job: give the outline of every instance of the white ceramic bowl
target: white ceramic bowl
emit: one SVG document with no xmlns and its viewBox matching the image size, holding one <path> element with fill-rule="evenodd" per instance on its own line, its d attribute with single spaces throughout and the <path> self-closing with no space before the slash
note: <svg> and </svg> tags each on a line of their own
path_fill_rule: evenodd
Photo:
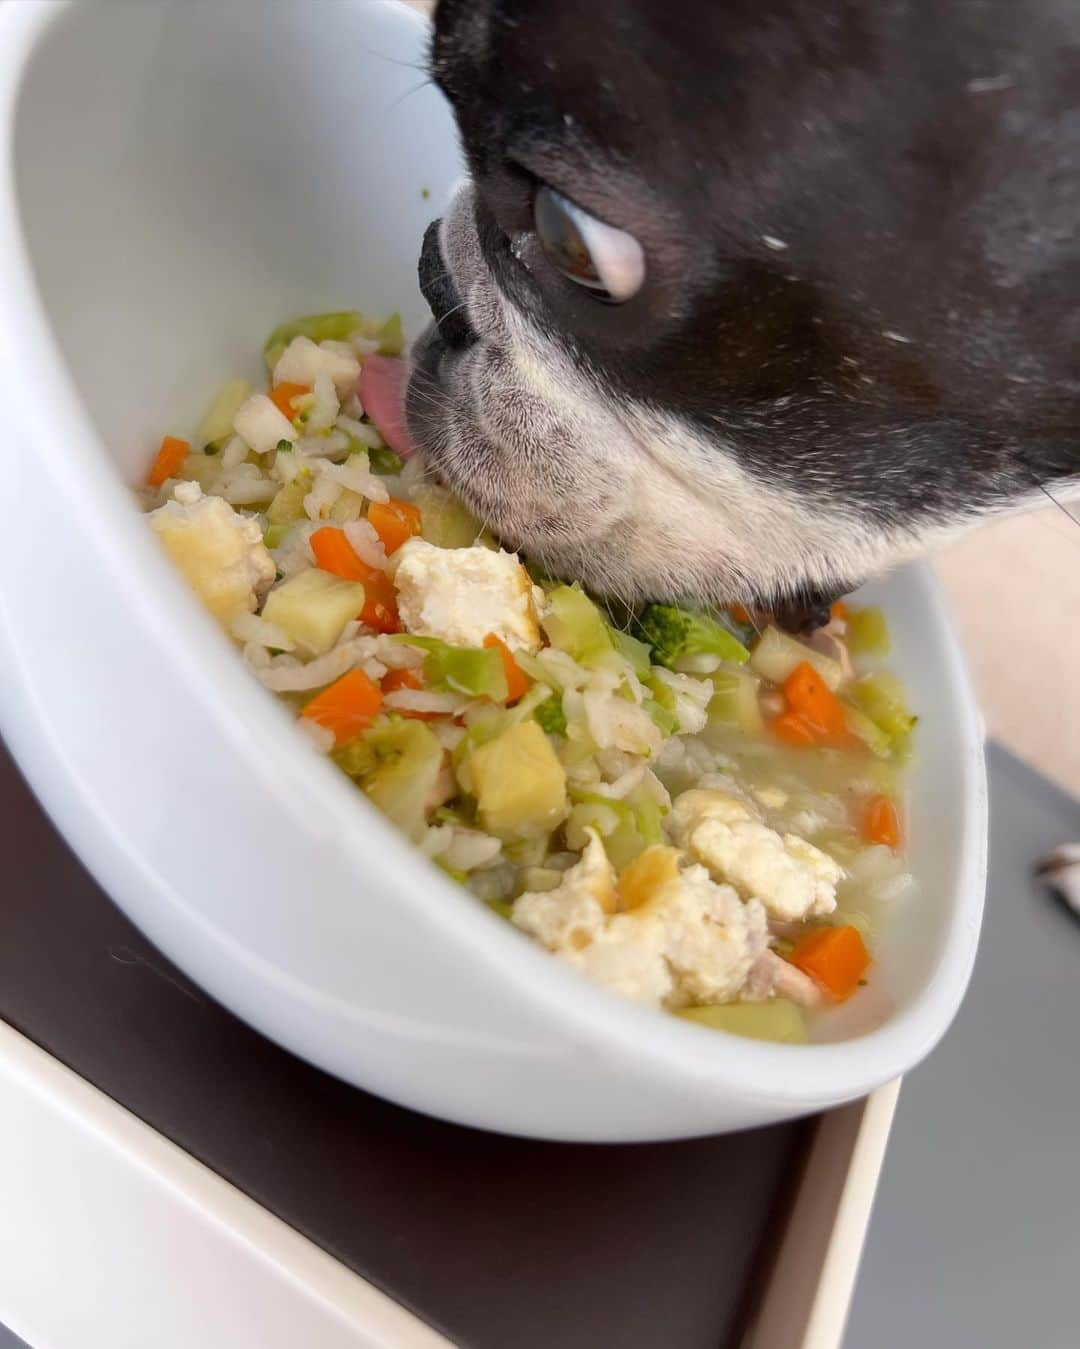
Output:
<svg viewBox="0 0 1080 1349">
<path fill-rule="evenodd" d="M 927 572 L 912 568 L 873 588 L 892 616 L 900 667 L 923 719 L 913 796 L 911 860 L 923 894 L 886 941 L 879 978 L 897 1004 L 886 1024 L 842 1043 L 788 1048 L 729 1038 L 633 1007 L 587 984 L 460 893 L 406 845 L 306 743 L 257 687 L 163 558 L 129 496 L 162 432 L 190 426 L 223 375 L 256 371 L 252 350 L 281 317 L 346 304 L 401 310 L 415 332 L 425 317 L 414 279 L 419 238 L 460 170 L 453 124 L 422 72 L 425 24 L 394 3 L 277 3 L 271 8 L 186 1 L 167 5 L 0 4 L 0 322 L 6 451 L 0 476 L 0 715 L 4 734 L 40 797 L 85 863 L 148 936 L 222 1002 L 280 1043 L 347 1080 L 418 1109 L 474 1125 L 551 1138 L 636 1141 L 727 1130 L 805 1113 L 855 1097 L 913 1066 L 943 1034 L 961 999 L 973 960 L 983 898 L 986 814 L 981 725 L 952 631 Z"/>
</svg>

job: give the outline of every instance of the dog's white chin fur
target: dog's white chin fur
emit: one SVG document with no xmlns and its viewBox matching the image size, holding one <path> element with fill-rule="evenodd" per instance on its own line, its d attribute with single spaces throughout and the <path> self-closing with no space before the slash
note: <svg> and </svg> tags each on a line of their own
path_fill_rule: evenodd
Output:
<svg viewBox="0 0 1080 1349">
<path fill-rule="evenodd" d="M 455 357 L 439 388 L 417 391 L 430 405 L 436 430 L 427 432 L 428 451 L 441 472 L 498 534 L 560 574 L 572 574 L 597 590 L 633 599 L 659 595 L 706 599 L 776 596 L 849 584 L 924 550 L 935 530 L 883 529 L 816 497 L 809 482 L 805 494 L 746 472 L 730 445 L 641 400 L 614 394 L 599 385 L 552 335 L 543 332 L 500 292 L 482 255 L 474 223 L 472 187 L 465 183 L 442 219 L 441 248 L 479 341 Z"/>
</svg>

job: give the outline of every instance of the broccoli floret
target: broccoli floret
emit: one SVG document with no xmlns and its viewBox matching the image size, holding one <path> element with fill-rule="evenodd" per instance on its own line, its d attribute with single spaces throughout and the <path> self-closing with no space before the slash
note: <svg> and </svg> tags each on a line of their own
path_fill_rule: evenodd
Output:
<svg viewBox="0 0 1080 1349">
<path fill-rule="evenodd" d="M 652 649 L 654 661 L 671 669 L 681 660 L 698 655 L 714 655 L 726 661 L 742 663 L 749 659 L 749 653 L 739 640 L 714 618 L 673 605 L 654 603 L 646 607 L 639 620 L 640 633 Z"/>
<path fill-rule="evenodd" d="M 553 694 L 535 708 L 534 716 L 543 731 L 548 734 L 565 734 L 567 727 L 566 717 L 562 705 L 561 697 L 557 694 Z"/>
</svg>

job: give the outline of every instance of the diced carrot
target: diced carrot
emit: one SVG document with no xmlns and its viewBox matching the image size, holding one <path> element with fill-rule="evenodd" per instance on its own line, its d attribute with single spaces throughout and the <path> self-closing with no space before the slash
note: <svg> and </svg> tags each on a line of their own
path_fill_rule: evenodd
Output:
<svg viewBox="0 0 1080 1349">
<path fill-rule="evenodd" d="M 846 603 L 842 600 L 838 600 L 832 604 L 830 612 L 831 619 L 846 622 L 850 619 L 850 610 Z"/>
<path fill-rule="evenodd" d="M 190 449 L 190 445 L 188 441 L 170 436 L 164 436 L 148 477 L 149 486 L 159 487 L 169 478 L 174 477 L 182 465 Z"/>
<path fill-rule="evenodd" d="M 391 497 L 386 503 L 372 502 L 369 507 L 367 519 L 381 539 L 387 554 L 393 553 L 411 537 L 420 533 L 421 525 L 421 512 L 410 503 Z"/>
<path fill-rule="evenodd" d="M 292 420 L 296 414 L 293 404 L 296 399 L 311 392 L 310 387 L 303 384 L 284 381 L 275 386 L 269 393 L 269 397 L 287 419 Z"/>
<path fill-rule="evenodd" d="M 350 671 L 326 688 L 305 705 L 302 716 L 332 731 L 337 745 L 341 745 L 354 738 L 370 724 L 382 705 L 382 693 L 363 671 L 357 668 Z"/>
<path fill-rule="evenodd" d="M 735 603 L 728 606 L 729 612 L 738 622 L 749 625 L 752 621 L 751 615 L 746 607 L 740 603 Z"/>
<path fill-rule="evenodd" d="M 843 706 L 813 665 L 804 661 L 795 668 L 784 682 L 783 689 L 790 711 L 796 714 L 815 732 L 818 739 L 832 743 L 846 743 L 850 738 Z"/>
<path fill-rule="evenodd" d="M 391 669 L 383 678 L 381 682 L 381 687 L 384 693 L 390 693 L 402 689 L 407 689 L 417 691 L 423 689 L 423 682 L 416 670 L 408 668 Z"/>
<path fill-rule="evenodd" d="M 886 795 L 875 795 L 866 803 L 861 822 L 861 832 L 864 839 L 871 844 L 881 844 L 895 850 L 900 846 L 902 834 L 898 810 L 894 802 Z"/>
<path fill-rule="evenodd" d="M 532 685 L 532 680 L 521 670 L 509 648 L 495 633 L 486 635 L 483 644 L 485 648 L 497 648 L 500 652 L 508 690 L 507 703 L 514 703 L 524 696 Z"/>
<path fill-rule="evenodd" d="M 361 578 L 365 587 L 365 604 L 359 616 L 362 622 L 382 633 L 396 633 L 402 631 L 395 590 L 389 578 L 384 572 L 361 563 L 365 568 L 365 573 Z"/>
<path fill-rule="evenodd" d="M 384 695 L 403 689 L 419 691 L 425 687 L 418 671 L 414 669 L 399 669 L 389 671 L 380 682 Z M 393 711 L 396 716 L 427 721 L 443 719 L 446 714 L 399 707 L 395 707 Z"/>
<path fill-rule="evenodd" d="M 309 542 L 319 568 L 349 581 L 366 581 L 373 568 L 363 562 L 352 547 L 342 529 L 333 527 L 324 527 L 312 533 Z"/>
<path fill-rule="evenodd" d="M 401 628 L 394 588 L 386 573 L 369 565 L 358 556 L 342 530 L 328 525 L 316 531 L 309 540 L 319 568 L 345 579 L 362 582 L 365 588 L 365 603 L 358 617 L 366 625 L 384 633 L 397 633 Z"/>
<path fill-rule="evenodd" d="M 871 963 L 871 958 L 857 929 L 851 925 L 838 927 L 822 927 L 811 932 L 798 943 L 788 958 L 791 963 L 814 979 L 831 999 L 839 1002 L 846 1000 L 857 989 L 860 980 Z"/>
<path fill-rule="evenodd" d="M 814 729 L 810 726 L 796 713 L 789 710 L 777 716 L 769 723 L 771 732 L 780 740 L 791 747 L 802 748 L 812 747 L 818 743 L 818 737 Z"/>
</svg>

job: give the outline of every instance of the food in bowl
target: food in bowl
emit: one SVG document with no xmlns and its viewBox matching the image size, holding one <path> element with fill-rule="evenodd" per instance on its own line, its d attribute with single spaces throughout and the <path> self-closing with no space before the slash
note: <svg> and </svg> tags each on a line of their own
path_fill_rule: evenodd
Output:
<svg viewBox="0 0 1080 1349">
<path fill-rule="evenodd" d="M 289 709 L 308 738 L 443 871 L 548 951 L 614 992 L 715 1029 L 798 1044 L 821 1035 L 831 1008 L 855 995 L 868 980 L 883 921 L 914 887 L 903 860 L 903 787 L 914 725 L 899 681 L 883 666 L 890 640 L 881 611 L 835 605 L 829 625 L 804 641 L 738 606 L 707 611 L 654 602 L 633 613 L 614 612 L 573 582 L 543 576 L 497 542 L 413 457 L 402 415 L 402 324 L 345 311 L 283 323 L 263 346 L 269 381 L 262 391 L 237 378 L 223 385 L 191 441 L 165 436 L 140 497 L 161 545 L 232 640 L 255 678 Z"/>
</svg>

